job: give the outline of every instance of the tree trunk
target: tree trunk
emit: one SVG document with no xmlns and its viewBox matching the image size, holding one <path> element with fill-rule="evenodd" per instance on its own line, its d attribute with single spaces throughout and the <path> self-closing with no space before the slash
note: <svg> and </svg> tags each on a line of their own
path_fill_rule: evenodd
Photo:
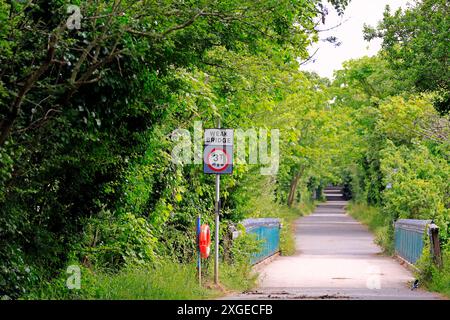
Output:
<svg viewBox="0 0 450 320">
<path fill-rule="evenodd" d="M 298 184 L 299 181 L 301 176 L 301 172 L 299 171 L 297 171 L 297 172 L 294 176 L 291 181 L 290 189 L 287 203 L 289 207 L 292 207 L 292 205 L 294 201 L 297 188 Z"/>
</svg>

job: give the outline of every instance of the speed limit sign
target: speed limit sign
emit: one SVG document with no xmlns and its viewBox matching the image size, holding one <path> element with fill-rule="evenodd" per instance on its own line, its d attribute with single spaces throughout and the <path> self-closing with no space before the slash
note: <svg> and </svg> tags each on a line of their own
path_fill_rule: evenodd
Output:
<svg viewBox="0 0 450 320">
<path fill-rule="evenodd" d="M 217 174 L 232 174 L 233 158 L 233 130 L 229 129 L 205 129 L 205 136 L 204 159 L 204 173 Z"/>
<path fill-rule="evenodd" d="M 206 159 L 206 163 L 208 167 L 212 170 L 216 172 L 220 172 L 225 170 L 229 166 L 231 162 L 230 157 L 225 149 L 220 147 L 215 147 L 209 151 Z"/>
</svg>

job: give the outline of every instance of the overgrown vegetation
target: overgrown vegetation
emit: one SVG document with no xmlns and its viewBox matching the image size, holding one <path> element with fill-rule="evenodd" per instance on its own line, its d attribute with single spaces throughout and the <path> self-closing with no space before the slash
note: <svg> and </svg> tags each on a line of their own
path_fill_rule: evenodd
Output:
<svg viewBox="0 0 450 320">
<path fill-rule="evenodd" d="M 350 213 L 365 223 L 375 232 L 377 241 L 389 252 L 393 250 L 393 222 L 397 219 L 431 219 L 440 227 L 440 240 L 444 257 L 448 260 L 449 251 L 450 201 L 450 131 L 448 91 L 448 62 L 449 42 L 444 40 L 450 21 L 448 14 L 449 5 L 447 1 L 433 0 L 418 1 L 407 9 L 393 13 L 387 8 L 383 19 L 377 27 L 365 27 L 366 39 L 380 37 L 383 41 L 383 50 L 375 57 L 350 61 L 336 75 L 336 103 L 348 106 L 356 121 L 355 135 L 360 137 L 355 149 L 357 162 L 345 169 L 346 190 L 351 193 L 355 203 L 350 208 Z M 432 266 L 426 251 L 422 262 L 418 264 L 423 281 L 430 289 L 448 293 L 450 285 L 448 263 L 441 271 Z"/>
<path fill-rule="evenodd" d="M 219 297 L 223 292 L 211 285 L 212 279 L 211 268 L 203 274 L 204 287 L 199 286 L 197 273 L 195 264 L 183 264 L 173 261 L 162 260 L 155 264 L 122 269 L 117 273 L 107 273 L 103 271 L 95 272 L 87 268 L 83 268 L 81 290 L 69 290 L 66 285 L 67 275 L 63 272 L 59 279 L 41 286 L 35 289 L 24 298 L 28 299 L 95 299 L 120 300 L 141 299 L 162 300 L 203 299 Z M 242 291 L 250 289 L 255 284 L 255 275 L 250 275 L 248 267 L 238 268 L 224 263 L 221 267 L 221 281 L 228 289 Z"/>
<path fill-rule="evenodd" d="M 419 279 L 424 283 L 425 283 L 430 290 L 442 293 L 448 297 L 450 297 L 450 251 L 447 243 L 447 248 L 443 247 L 442 262 L 443 265 L 441 269 L 436 265 L 431 256 L 429 244 L 424 247 L 422 255 L 417 264 L 419 271 L 417 274 Z"/>
<path fill-rule="evenodd" d="M 374 233 L 375 237 L 375 242 L 383 249 L 386 254 L 394 254 L 393 232 L 392 228 L 393 228 L 390 218 L 382 213 L 380 209 L 376 207 L 370 207 L 363 203 L 350 203 L 347 207 L 347 211 L 351 216 L 360 221 L 368 227 L 370 231 Z"/>
<path fill-rule="evenodd" d="M 172 153 L 184 138 L 194 136 L 201 120 L 203 128 L 213 127 L 219 118 L 223 127 L 246 129 L 274 148 L 279 130 L 280 159 L 258 153 L 259 164 L 252 164 L 251 148 L 262 146 L 254 141 L 231 175 L 223 177 L 221 188 L 222 211 L 221 240 L 229 238 L 229 226 L 247 217 L 282 217 L 282 254 L 293 254 L 292 220 L 310 211 L 313 201 L 328 183 L 345 183 L 346 194 L 364 205 L 376 206 L 372 219 L 362 206 L 355 209 L 379 234 L 380 242 L 388 244 L 393 234 L 388 226 L 397 218 L 432 218 L 440 226 L 443 249 L 448 256 L 450 179 L 449 159 L 448 76 L 443 70 L 448 70 L 448 2 L 441 0 L 421 0 L 405 12 L 387 13 L 378 28 L 366 28 L 366 38 L 382 37 L 384 49 L 374 57 L 348 61 L 332 81 L 299 70 L 298 60 L 308 60 L 307 46 L 318 40 L 318 30 L 329 9 L 319 0 L 243 1 L 75 1 L 82 15 L 80 30 L 66 27 L 74 13 L 67 14 L 68 1 L 0 1 L 0 296 L 4 298 L 211 298 L 218 292 L 196 287 L 194 269 L 196 252 L 195 219 L 200 213 L 204 223 L 213 224 L 213 177 L 202 174 L 202 165 L 173 160 Z M 232 250 L 226 240 L 219 244 L 223 261 L 233 256 L 223 271 L 223 283 L 232 289 L 252 286 L 249 267 L 241 264 L 255 247 L 250 239 L 238 240 Z M 64 287 L 65 269 L 70 264 L 80 265 L 86 278 L 82 292 L 68 292 Z M 448 279 L 445 272 L 429 278 L 430 287 Z M 330 0 L 331 5 L 341 13 L 349 1 Z M 164 271 L 180 275 L 167 282 L 162 281 Z M 187 159 L 196 156 L 197 150 L 188 142 Z M 187 284 L 176 290 L 175 281 Z M 154 280 L 143 283 L 147 276 Z"/>
<path fill-rule="evenodd" d="M 219 117 L 224 127 L 250 129 L 262 134 L 273 129 L 280 129 L 281 160 L 274 163 L 276 171 L 268 170 L 269 179 L 260 172 L 266 165 L 249 165 L 244 162 L 235 166 L 233 175 L 222 178 L 222 239 L 227 239 L 228 225 L 258 214 L 248 203 L 260 196 L 260 190 L 250 190 L 257 184 L 273 191 L 265 215 L 287 214 L 283 206 L 296 207 L 298 203 L 309 202 L 313 190 L 324 183 L 331 161 L 319 161 L 327 149 L 331 151 L 338 138 L 323 128 L 333 126 L 325 120 L 339 117 L 326 109 L 328 81 L 298 71 L 298 59 L 308 59 L 307 46 L 317 40 L 317 19 L 325 19 L 327 9 L 318 0 L 278 1 L 106 1 L 74 1 L 82 16 L 79 29 L 67 27 L 75 25 L 76 11 L 67 12 L 69 1 L 0 1 L 0 296 L 4 298 L 41 297 L 125 297 L 146 273 L 164 259 L 180 263 L 166 266 L 169 270 L 191 275 L 195 257 L 195 218 L 201 213 L 203 222 L 213 225 L 213 177 L 203 174 L 201 165 L 174 162 L 170 154 L 182 138 L 174 130 L 192 134 L 196 128 L 196 121 L 202 121 L 203 128 L 213 127 Z M 60 294 L 67 264 L 81 265 L 85 275 L 93 274 L 92 286 L 86 281 L 86 293 Z M 330 4 L 341 12 L 348 1 L 334 1 Z M 111 292 L 91 293 L 97 287 L 110 288 Z M 202 296 L 190 283 L 193 298 Z M 130 285 L 129 289 L 117 287 L 122 280 Z M 225 241 L 221 246 L 222 258 L 226 256 Z M 46 282 L 50 287 L 35 295 Z M 232 266 L 228 274 L 242 269 Z M 188 293 L 172 293 L 174 298 Z"/>
</svg>

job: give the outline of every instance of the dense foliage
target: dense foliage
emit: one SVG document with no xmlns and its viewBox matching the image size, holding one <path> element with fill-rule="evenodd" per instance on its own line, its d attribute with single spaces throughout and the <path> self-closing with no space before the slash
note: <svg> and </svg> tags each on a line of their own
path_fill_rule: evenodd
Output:
<svg viewBox="0 0 450 320">
<path fill-rule="evenodd" d="M 130 297 L 130 291 L 117 285 L 122 281 L 146 295 L 153 291 L 141 287 L 141 278 L 151 276 L 157 286 L 163 283 L 161 274 L 152 272 L 160 266 L 181 275 L 167 285 L 194 274 L 195 242 L 195 219 L 200 213 L 205 223 L 213 224 L 213 176 L 203 175 L 201 164 L 173 163 L 171 153 L 182 138 L 174 130 L 193 136 L 200 128 L 214 127 L 218 118 L 225 127 L 268 133 L 269 149 L 274 147 L 270 137 L 279 129 L 280 160 L 273 163 L 277 171 L 267 171 L 268 164 L 250 164 L 250 149 L 231 175 L 222 177 L 221 257 L 239 265 L 224 268 L 227 280 L 235 278 L 247 286 L 245 261 L 255 244 L 244 236 L 231 247 L 227 241 L 229 225 L 249 216 L 278 216 L 290 222 L 298 213 L 310 209 L 312 198 L 320 198 L 322 188 L 329 183 L 345 183 L 347 196 L 378 207 L 386 224 L 386 239 L 390 240 L 392 220 L 399 218 L 433 218 L 440 227 L 443 246 L 448 251 L 450 177 L 449 160 L 448 75 L 447 2 L 424 0 L 405 12 L 387 13 L 379 27 L 365 30 L 368 38 L 383 37 L 383 49 L 376 57 L 348 61 L 332 81 L 299 70 L 298 59 L 308 59 L 307 47 L 318 39 L 317 26 L 325 20 L 329 5 L 342 14 L 348 0 L 332 0 L 326 5 L 319 0 L 203 1 L 73 1 L 82 15 L 79 29 L 73 28 L 77 11 L 66 1 L 0 1 L 0 298 Z M 88 282 L 81 293 L 65 291 L 65 269 L 69 264 L 81 265 Z M 184 297 L 190 289 L 194 297 L 205 297 L 192 280 L 186 281 L 186 291 L 175 292 L 161 288 L 162 297 Z M 287 234 L 282 245 L 286 252 L 293 251 L 293 240 Z M 426 19 L 415 19 L 426 11 Z"/>
<path fill-rule="evenodd" d="M 450 116 L 442 116 L 433 106 L 441 92 L 423 93 L 394 92 L 401 82 L 394 77 L 388 63 L 383 62 L 381 52 L 380 57 L 368 58 L 348 62 L 343 70 L 339 71 L 334 84 L 336 97 L 335 104 L 347 106 L 354 119 L 353 135 L 360 141 L 354 147 L 355 162 L 344 170 L 343 180 L 348 194 L 358 203 L 363 205 L 355 208 L 352 212 L 357 217 L 368 223 L 376 233 L 378 243 L 391 253 L 393 248 L 393 222 L 398 219 L 432 219 L 439 227 L 440 240 L 443 253 L 447 260 L 450 249 L 450 138 Z M 432 278 L 428 277 L 426 281 L 432 281 L 430 287 L 449 293 L 448 282 L 444 283 L 448 277 L 445 270 L 436 270 Z M 421 263 L 422 273 L 429 274 L 430 268 L 435 268 L 432 263 Z M 368 204 L 375 208 L 369 209 L 363 204 Z"/>
<path fill-rule="evenodd" d="M 147 264 L 167 255 L 181 262 L 193 261 L 195 249 L 195 217 L 201 213 L 206 222 L 212 222 L 212 177 L 203 175 L 199 165 L 174 165 L 169 155 L 175 143 L 171 134 L 174 129 L 194 130 L 194 121 L 201 120 L 204 127 L 212 127 L 220 116 L 223 126 L 247 128 L 278 128 L 276 123 L 265 122 L 266 114 L 288 96 L 302 89 L 312 93 L 305 98 L 313 108 L 322 109 L 313 102 L 322 97 L 314 89 L 315 81 L 298 72 L 296 58 L 307 58 L 307 46 L 317 39 L 317 20 L 325 17 L 327 9 L 317 0 L 278 1 L 73 1 L 82 16 L 77 29 L 77 8 L 69 8 L 66 1 L 2 1 L 0 5 L 0 228 L 0 295 L 15 298 L 22 296 L 35 286 L 51 280 L 69 263 L 82 264 L 87 268 L 117 271 L 125 265 Z M 256 173 L 259 168 L 243 164 L 236 167 L 234 175 L 223 179 L 223 219 L 239 220 L 252 211 L 242 205 L 251 193 L 244 191 L 252 182 L 246 178 Z M 295 161 L 282 168 L 283 175 L 274 201 L 284 202 Z M 302 187 L 294 191 L 310 201 L 308 188 Z M 348 1 L 331 1 L 332 5 L 341 12 Z M 298 127 L 289 139 L 295 141 L 299 136 Z M 305 187 L 309 180 L 306 175 L 300 184 Z M 288 116 L 295 116 L 294 112 L 285 109 Z M 291 130 L 287 122 L 281 130 Z M 320 127 L 318 123 L 314 128 L 316 136 Z M 271 179 L 272 187 L 279 180 Z"/>
<path fill-rule="evenodd" d="M 450 44 L 448 37 L 448 30 L 450 29 L 449 2 L 445 0 L 427 0 L 421 1 L 415 0 L 412 7 L 405 10 L 399 10 L 393 13 L 387 8 L 384 18 L 376 28 L 365 26 L 365 38 L 370 40 L 376 37 L 382 38 L 384 51 L 392 69 L 397 73 L 405 90 L 426 91 L 438 91 L 442 95 L 435 102 L 437 109 L 443 113 L 450 112 L 450 97 L 448 93 L 450 89 L 450 69 L 449 60 Z"/>
<path fill-rule="evenodd" d="M 375 232 L 379 243 L 390 253 L 393 248 L 393 221 L 400 218 L 419 219 L 432 219 L 439 227 L 444 268 L 440 269 L 434 265 L 427 246 L 419 265 L 420 277 L 432 289 L 448 294 L 450 290 L 448 268 L 450 252 L 450 131 L 449 104 L 449 72 L 448 57 L 449 49 L 448 32 L 450 24 L 448 1 L 432 0 L 416 1 L 406 9 L 392 13 L 387 6 L 383 19 L 376 28 L 366 26 L 364 31 L 367 41 L 377 37 L 382 38 L 382 49 L 376 57 L 348 61 L 343 70 L 337 72 L 334 84 L 337 104 L 350 107 L 352 116 L 357 119 L 354 133 L 359 139 L 355 164 L 346 169 L 344 179 L 347 191 L 359 204 L 351 210 L 354 215 L 368 223 Z"/>
<path fill-rule="evenodd" d="M 379 56 L 348 62 L 345 69 L 338 72 L 335 82 L 336 103 L 345 105 L 351 108 L 350 112 L 356 120 L 353 134 L 359 137 L 359 142 L 354 148 L 359 160 L 345 171 L 347 176 L 346 180 L 355 199 L 373 205 L 381 206 L 386 214 L 391 217 L 390 221 L 400 218 L 433 219 L 440 225 L 442 239 L 446 242 L 448 238 L 449 214 L 449 166 L 450 146 L 449 141 L 450 125 L 448 116 L 442 116 L 432 107 L 438 93 L 430 94 L 412 94 L 393 91 L 399 80 L 395 79 L 387 64 L 382 64 Z M 380 71 L 382 67 L 387 68 L 385 72 Z M 384 75 L 385 79 L 379 79 Z"/>
</svg>

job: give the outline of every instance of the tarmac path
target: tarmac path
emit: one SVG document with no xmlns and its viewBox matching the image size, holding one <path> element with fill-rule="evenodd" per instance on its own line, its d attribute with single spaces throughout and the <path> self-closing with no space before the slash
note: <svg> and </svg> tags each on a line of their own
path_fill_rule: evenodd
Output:
<svg viewBox="0 0 450 320">
<path fill-rule="evenodd" d="M 374 237 L 365 226 L 346 214 L 345 209 L 346 202 L 342 200 L 341 190 L 337 188 L 326 189 L 327 202 L 319 205 L 311 215 L 299 218 L 296 222 L 296 244 L 297 252 L 294 256 L 277 257 L 271 262 L 257 267 L 260 274 L 258 288 L 253 291 L 225 297 L 225 299 L 403 299 L 440 299 L 440 296 L 420 289 L 410 290 L 411 283 L 414 279 L 413 273 L 392 257 L 384 256 L 381 249 L 374 242 Z"/>
</svg>

